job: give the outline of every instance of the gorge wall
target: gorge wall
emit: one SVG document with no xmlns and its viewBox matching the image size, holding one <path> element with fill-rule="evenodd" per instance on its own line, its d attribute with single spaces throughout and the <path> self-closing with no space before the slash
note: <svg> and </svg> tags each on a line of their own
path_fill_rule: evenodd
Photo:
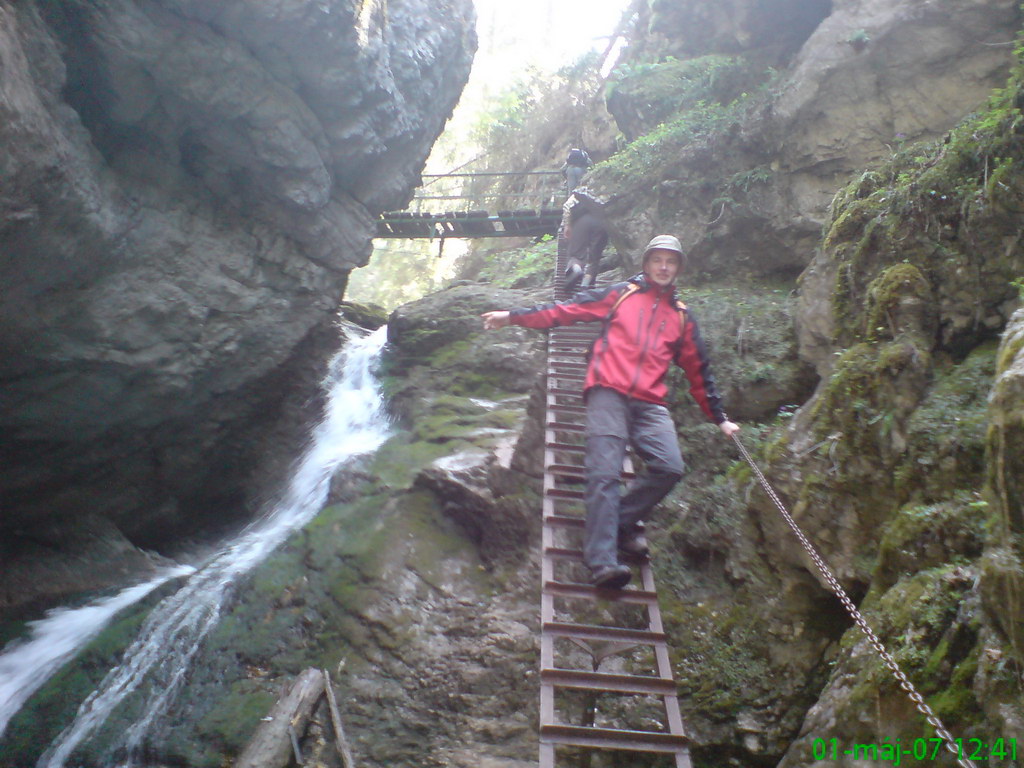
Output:
<svg viewBox="0 0 1024 768">
<path fill-rule="evenodd" d="M 676 231 L 692 252 L 682 291 L 706 333 L 730 412 L 743 422 L 743 438 L 840 580 L 935 711 L 960 738 L 1024 740 L 1021 470 L 1022 323 L 1019 302 L 1024 224 L 1023 76 L 1012 43 L 1021 21 L 1017 4 L 1003 0 L 886 3 L 869 0 L 636 1 L 629 49 L 607 96 L 622 139 L 586 182 L 608 200 L 613 236 L 606 279 L 635 270 L 637 251 L 654 232 Z M 389 321 L 391 345 L 380 370 L 399 429 L 382 448 L 336 476 L 330 506 L 239 585 L 220 625 L 198 655 L 186 689 L 148 745 L 154 764 L 220 766 L 238 753 L 285 683 L 307 665 L 328 668 L 342 691 L 342 714 L 360 765 L 526 768 L 536 757 L 538 463 L 543 339 L 521 328 L 483 334 L 479 312 L 545 300 L 551 290 L 527 274 L 510 290 L 469 276 L 458 285 L 396 311 Z M 814 766 L 814 739 L 848 744 L 934 736 L 864 642 L 733 450 L 682 395 L 672 406 L 691 471 L 650 522 L 650 538 L 682 706 L 699 766 Z M 36 756 L 127 642 L 122 625 L 90 646 L 77 668 L 53 680 L 20 715 L 2 754 Z M 101 765 L 99 746 L 82 750 L 81 765 Z M 124 729 L 131 711 L 112 717 L 108 731 Z M 316 764 L 336 765 L 324 748 Z"/>
<path fill-rule="evenodd" d="M 475 45 L 474 14 L 470 0 L 411 0 L 248 3 L 240 0 L 114 0 L 94 2 L 0 2 L 0 283 L 0 509 L 1 608 L 32 600 L 39 592 L 104 583 L 105 552 L 119 551 L 119 567 L 130 563 L 134 546 L 165 548 L 175 539 L 252 512 L 277 481 L 314 410 L 307 407 L 330 349 L 339 343 L 332 326 L 350 269 L 367 262 L 374 218 L 383 208 L 401 208 L 466 79 Z M 39 580 L 45 560 L 55 552 L 68 579 Z M 83 561 L 77 571 L 67 554 Z"/>
</svg>

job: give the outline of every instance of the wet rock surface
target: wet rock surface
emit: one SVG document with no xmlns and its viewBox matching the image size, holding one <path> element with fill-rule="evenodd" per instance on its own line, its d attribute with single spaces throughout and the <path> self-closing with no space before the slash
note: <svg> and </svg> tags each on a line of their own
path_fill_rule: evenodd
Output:
<svg viewBox="0 0 1024 768">
<path fill-rule="evenodd" d="M 388 2 L 387 6 L 346 2 L 105 2 L 0 3 L 0 54 L 4 58 L 0 132 L 0 237 L 5 255 L 0 275 L 6 291 L 0 309 L 0 416 L 4 536 L 30 536 L 33 527 L 66 520 L 85 511 L 111 519 L 134 542 L 155 546 L 173 532 L 202 528 L 211 516 L 239 515 L 259 496 L 249 473 L 281 434 L 282 399 L 289 389 L 314 398 L 316 377 L 301 374 L 331 353 L 322 344 L 351 270 L 368 260 L 373 218 L 381 209 L 402 205 L 466 78 L 475 44 L 471 3 Z M 287 414 L 297 439 L 308 420 Z"/>
</svg>

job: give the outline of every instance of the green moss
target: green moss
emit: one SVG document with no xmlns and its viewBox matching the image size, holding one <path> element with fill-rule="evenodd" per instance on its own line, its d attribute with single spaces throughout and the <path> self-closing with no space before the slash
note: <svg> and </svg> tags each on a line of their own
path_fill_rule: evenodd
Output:
<svg viewBox="0 0 1024 768">
<path fill-rule="evenodd" d="M 909 505 L 902 508 L 882 529 L 877 570 L 873 575 L 873 589 L 885 591 L 900 579 L 922 569 L 953 563 L 965 564 L 980 556 L 984 542 L 984 525 L 987 512 L 974 493 L 963 491 L 948 501 L 924 505 Z"/>
<path fill-rule="evenodd" d="M 931 299 L 931 288 L 920 269 L 912 264 L 903 262 L 884 269 L 869 285 L 867 291 L 868 303 L 865 334 L 868 339 L 895 338 L 901 331 L 895 319 L 898 313 L 899 304 L 910 297 L 928 303 Z"/>
<path fill-rule="evenodd" d="M 812 407 L 812 415 L 818 435 L 821 439 L 837 431 L 842 432 L 844 449 L 851 452 L 868 450 L 877 454 L 879 446 L 878 437 L 888 435 L 898 417 L 896 383 L 905 371 L 926 372 L 930 355 L 905 338 L 884 344 L 861 343 L 844 352 L 839 358 L 831 377 Z"/>
<path fill-rule="evenodd" d="M 978 489 L 983 483 L 986 434 L 989 422 L 988 395 L 994 377 L 996 345 L 991 341 L 976 348 L 959 365 L 947 360 L 939 367 L 933 383 L 908 420 L 905 429 L 906 449 L 894 471 L 895 487 L 900 499 L 932 503 L 948 498 L 960 489 Z"/>
<path fill-rule="evenodd" d="M 846 345 L 887 328 L 886 309 L 898 301 L 900 292 L 930 301 L 934 313 L 956 313 L 969 317 L 981 304 L 994 305 L 1001 301 L 1001 287 L 1006 284 L 1005 299 L 1012 295 L 1009 284 L 1015 275 L 1015 260 L 1000 239 L 1004 226 L 998 220 L 1024 211 L 1024 151 L 1017 136 L 1022 119 L 1018 105 L 1022 71 L 1019 63 L 1007 88 L 995 92 L 986 109 L 962 122 L 941 141 L 899 145 L 888 162 L 878 169 L 851 182 L 833 199 L 832 220 L 822 245 L 839 262 L 833 299 L 837 342 Z M 958 331 L 979 340 L 986 334 L 976 328 Z M 902 268 L 902 273 L 884 274 L 891 268 Z M 921 274 L 909 274 L 911 265 Z"/>
<path fill-rule="evenodd" d="M 650 128 L 669 120 L 675 115 L 703 104 L 729 104 L 761 85 L 772 74 L 768 70 L 748 63 L 744 58 L 718 55 L 709 55 L 685 60 L 669 57 L 662 61 L 651 63 L 643 62 L 621 67 L 613 71 L 605 91 L 609 107 L 622 124 Z"/>
<path fill-rule="evenodd" d="M 996 370 L 999 374 L 1005 371 L 1015 362 L 1024 347 L 1024 333 L 1017 333 L 1014 337 L 1007 337 L 999 350 L 996 365 Z"/>
<path fill-rule="evenodd" d="M 237 680 L 229 685 L 227 693 L 218 701 L 218 705 L 199 723 L 198 732 L 216 748 L 228 754 L 239 754 L 250 739 L 261 719 L 267 715 L 277 699 L 277 695 L 266 689 L 266 682 L 252 680 Z M 213 768 L 220 765 L 220 757 L 211 751 L 206 764 Z"/>
<path fill-rule="evenodd" d="M 961 604 L 973 583 L 975 574 L 959 565 L 946 565 L 922 571 L 902 579 L 882 594 L 871 593 L 861 606 L 861 610 L 885 647 L 919 690 L 925 694 L 945 692 L 948 707 L 968 699 L 963 688 L 969 688 L 976 657 L 971 662 L 971 654 L 977 640 L 977 627 L 958 623 L 957 616 Z M 879 657 L 869 653 L 856 664 L 863 667 L 856 676 L 847 711 L 871 711 L 876 707 L 879 694 L 902 696 L 898 684 Z M 863 643 L 863 636 L 858 628 L 851 628 L 843 638 L 841 646 L 848 655 L 856 643 Z M 952 726 L 964 724 L 954 721 L 946 724 Z"/>
<path fill-rule="evenodd" d="M 172 583 L 156 590 L 144 600 L 120 612 L 100 634 L 83 648 L 76 657 L 57 672 L 27 701 L 22 709 L 11 719 L 0 743 L 0 768 L 17 768 L 34 764 L 43 751 L 72 720 L 80 704 L 95 689 L 135 637 L 151 608 L 179 584 L 176 580 Z"/>
<path fill-rule="evenodd" d="M 705 717 L 714 718 L 728 716 L 766 696 L 772 672 L 767 640 L 762 632 L 750 622 L 751 606 L 704 603 L 670 604 L 663 606 L 663 620 L 672 639 L 672 659 L 679 681 L 680 694 Z"/>
<path fill-rule="evenodd" d="M 387 488 L 399 489 L 409 487 L 420 470 L 434 460 L 448 454 L 453 448 L 450 444 L 417 440 L 410 441 L 409 433 L 399 433 L 388 439 L 374 454 L 368 467 L 368 472 Z"/>
<path fill-rule="evenodd" d="M 677 154 L 689 145 L 711 140 L 713 136 L 721 135 L 738 125 L 745 110 L 747 98 L 728 105 L 701 102 L 672 119 L 662 123 L 648 133 L 636 139 L 606 161 L 595 166 L 592 172 L 608 184 L 627 185 L 645 180 L 649 185 L 665 167 L 664 158 Z"/>
<path fill-rule="evenodd" d="M 839 243 L 860 240 L 869 222 L 877 216 L 883 205 L 873 197 L 863 199 L 852 192 L 848 203 L 834 207 L 833 221 L 824 239 L 823 247 L 827 249 L 835 248 Z M 860 184 L 856 182 L 858 189 Z"/>
</svg>

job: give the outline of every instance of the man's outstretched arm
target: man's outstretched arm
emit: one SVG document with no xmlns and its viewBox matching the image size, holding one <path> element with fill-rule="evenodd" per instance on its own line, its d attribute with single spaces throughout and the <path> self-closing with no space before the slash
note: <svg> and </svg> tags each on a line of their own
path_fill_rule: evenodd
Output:
<svg viewBox="0 0 1024 768">
<path fill-rule="evenodd" d="M 493 330 L 502 328 L 510 325 L 510 312 L 507 310 L 497 310 L 484 313 L 481 316 L 485 330 Z"/>
</svg>

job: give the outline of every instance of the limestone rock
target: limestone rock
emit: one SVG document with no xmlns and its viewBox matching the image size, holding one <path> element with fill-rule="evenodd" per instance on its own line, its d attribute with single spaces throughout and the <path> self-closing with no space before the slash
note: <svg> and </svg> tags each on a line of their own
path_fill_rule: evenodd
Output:
<svg viewBox="0 0 1024 768">
<path fill-rule="evenodd" d="M 703 92 L 688 96 L 690 85 L 680 84 L 674 114 L 665 115 L 665 124 L 637 141 L 608 166 L 595 168 L 587 183 L 609 199 L 613 246 L 634 265 L 644 243 L 656 232 L 675 232 L 690 251 L 690 273 L 699 281 L 733 279 L 742 275 L 791 281 L 813 258 L 833 194 L 851 176 L 896 153 L 903 143 L 940 136 L 985 100 L 992 88 L 1003 86 L 1012 57 L 1008 43 L 1021 15 L 1014 0 L 960 2 L 923 0 L 895 5 L 881 0 L 830 4 L 750 1 L 711 5 L 695 2 L 654 4 L 646 30 L 624 62 L 640 70 L 677 67 L 686 62 L 658 61 L 664 55 L 691 58 L 709 81 Z M 775 59 L 778 72 L 729 103 L 717 104 L 713 75 L 721 69 L 721 53 L 759 62 L 758 35 L 780 23 L 795 35 Z"/>
<path fill-rule="evenodd" d="M 468 75 L 475 39 L 470 1 L 361 3 L 351 1 L 76 1 L 0 3 L 0 239 L 4 296 L 0 306 L 0 417 L 4 535 L 90 510 L 114 520 L 134 542 L 166 541 L 168 531 L 202 525 L 202 517 L 244 514 L 245 499 L 260 495 L 248 477 L 271 445 L 259 436 L 276 432 L 284 383 L 303 381 L 302 400 L 314 397 L 316 377 L 299 376 L 332 321 L 350 269 L 367 262 L 375 214 L 403 204 Z"/>
<path fill-rule="evenodd" d="M 1020 544 L 1024 528 L 1024 509 L 1021 485 L 1024 480 L 1024 442 L 1024 310 L 1018 310 L 1013 316 L 1000 345 L 997 374 L 991 397 L 992 421 L 988 437 L 988 463 L 986 496 L 991 506 L 990 521 L 992 533 L 986 549 L 981 590 L 986 610 L 1010 649 L 1020 660 L 1024 627 L 1024 610 L 1009 597 L 1020 589 L 1024 563 L 1024 553 Z"/>
</svg>

